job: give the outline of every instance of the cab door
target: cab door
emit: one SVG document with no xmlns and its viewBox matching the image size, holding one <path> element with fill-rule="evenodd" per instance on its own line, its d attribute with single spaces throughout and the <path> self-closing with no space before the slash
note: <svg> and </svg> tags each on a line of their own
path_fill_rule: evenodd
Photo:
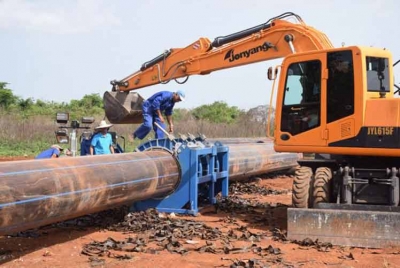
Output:
<svg viewBox="0 0 400 268">
<path fill-rule="evenodd" d="M 281 109 L 277 119 L 281 121 L 278 125 L 277 134 L 276 138 L 279 145 L 288 146 L 322 146 L 326 145 L 326 139 L 324 136 L 324 131 L 326 127 L 326 111 L 326 107 L 322 104 L 326 98 L 326 79 L 323 79 L 326 63 L 326 54 L 319 54 L 291 57 L 287 58 L 284 66 L 288 66 L 285 71 L 283 67 L 283 80 L 280 87 L 285 89 L 278 94 Z"/>
<path fill-rule="evenodd" d="M 353 61 L 353 54 L 351 50 L 341 50 L 327 53 L 328 80 L 327 81 L 327 94 L 326 105 L 327 109 L 326 116 L 328 139 L 329 146 L 348 146 L 347 141 L 341 142 L 344 140 L 351 138 L 355 136 L 355 120 L 354 116 L 355 110 L 355 88 L 356 82 L 354 78 L 354 64 L 358 63 Z M 360 97 L 358 101 L 362 100 Z M 359 69 L 362 70 L 360 65 Z"/>
</svg>

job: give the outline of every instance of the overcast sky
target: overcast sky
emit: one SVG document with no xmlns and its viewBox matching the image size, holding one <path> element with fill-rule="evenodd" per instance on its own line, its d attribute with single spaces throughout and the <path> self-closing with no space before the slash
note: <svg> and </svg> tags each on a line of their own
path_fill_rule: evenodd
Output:
<svg viewBox="0 0 400 268">
<path fill-rule="evenodd" d="M 110 80 L 121 79 L 138 70 L 143 63 L 159 55 L 166 49 L 184 47 L 201 37 L 207 37 L 212 41 L 216 37 L 233 33 L 265 22 L 270 18 L 289 11 L 299 14 L 306 23 L 326 33 L 335 46 L 341 46 L 342 42 L 348 45 L 358 45 L 373 46 L 391 50 L 395 60 L 400 59 L 400 0 L 340 0 L 332 1 L 310 0 L 279 1 L 199 0 L 194 1 L 182 0 L 147 0 L 143 1 L 103 0 L 0 0 L 0 81 L 9 82 L 14 94 L 22 97 L 61 102 L 81 98 L 86 94 L 99 93 L 102 97 L 104 92 L 111 89 Z M 187 101 L 176 106 L 190 108 L 220 100 L 244 109 L 268 103 L 271 85 L 266 76 L 268 66 L 279 64 L 280 60 L 273 60 L 215 72 L 205 76 L 191 76 L 186 84 L 180 85 L 173 81 L 166 85 L 157 85 L 143 88 L 138 91 L 143 97 L 147 98 L 157 91 L 183 89 L 186 93 Z M 400 82 L 400 63 L 394 71 Z"/>
</svg>

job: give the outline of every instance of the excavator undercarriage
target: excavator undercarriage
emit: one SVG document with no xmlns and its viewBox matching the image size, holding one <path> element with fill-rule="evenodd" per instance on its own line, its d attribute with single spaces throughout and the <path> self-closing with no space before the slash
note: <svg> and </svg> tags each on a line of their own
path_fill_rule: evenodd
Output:
<svg viewBox="0 0 400 268">
<path fill-rule="evenodd" d="M 337 245 L 378 248 L 396 245 L 400 245 L 400 236 L 398 232 L 400 227 L 399 186 L 399 169 L 395 164 L 400 162 L 400 158 L 350 157 L 323 155 L 316 154 L 315 159 L 299 161 L 300 166 L 296 169 L 292 195 L 292 201 L 293 207 L 288 209 L 288 239 L 295 240 L 307 238 Z"/>
</svg>

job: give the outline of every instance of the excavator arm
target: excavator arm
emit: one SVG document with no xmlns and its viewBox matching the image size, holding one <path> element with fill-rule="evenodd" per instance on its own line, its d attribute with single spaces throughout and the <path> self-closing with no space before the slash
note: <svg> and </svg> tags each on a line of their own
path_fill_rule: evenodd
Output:
<svg viewBox="0 0 400 268">
<path fill-rule="evenodd" d="M 192 75 L 204 75 L 215 71 L 263 61 L 277 59 L 296 52 L 301 52 L 331 48 L 333 47 L 330 41 L 325 34 L 305 24 L 299 16 L 292 13 L 285 13 L 277 17 L 271 19 L 266 23 L 226 36 L 216 38 L 213 42 L 206 38 L 201 38 L 189 45 L 183 48 L 172 48 L 151 60 L 142 64 L 140 70 L 119 81 L 112 81 L 113 91 L 129 91 L 157 84 L 164 84 L 174 79 L 185 77 L 187 78 Z M 283 19 L 294 16 L 298 21 L 298 23 L 293 23 Z"/>
<path fill-rule="evenodd" d="M 106 92 L 104 98 L 107 118 L 114 123 L 139 123 L 141 119 L 140 112 L 140 101 L 144 100 L 137 94 L 120 94 L 156 84 L 165 84 L 173 80 L 181 84 L 186 82 L 191 75 L 205 75 L 215 71 L 273 59 L 281 58 L 293 53 L 311 51 L 332 48 L 332 44 L 326 35 L 316 29 L 305 24 L 298 15 L 289 12 L 273 18 L 262 24 L 227 36 L 218 37 L 212 42 L 206 38 L 202 38 L 183 48 L 171 48 L 153 59 L 142 64 L 140 70 L 119 81 L 115 80 L 111 81 L 112 87 L 112 92 Z M 294 18 L 297 22 L 290 22 L 287 18 Z M 177 78 L 185 78 L 178 82 Z"/>
</svg>

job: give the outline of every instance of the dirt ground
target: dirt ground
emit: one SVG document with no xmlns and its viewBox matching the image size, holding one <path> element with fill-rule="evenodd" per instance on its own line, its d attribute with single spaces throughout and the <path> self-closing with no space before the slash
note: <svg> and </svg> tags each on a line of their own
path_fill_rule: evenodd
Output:
<svg viewBox="0 0 400 268">
<path fill-rule="evenodd" d="M 0 156 L 0 162 L 9 161 L 26 160 L 32 159 L 35 157 L 33 156 L 8 156 L 10 157 L 4 156 Z"/>
<path fill-rule="evenodd" d="M 291 192 L 292 178 L 288 176 L 275 175 L 270 177 L 266 176 L 255 182 L 243 184 L 247 186 L 231 193 L 233 202 L 223 206 L 216 207 L 209 205 L 203 207 L 198 216 L 182 216 L 158 213 L 152 216 L 152 220 L 168 219 L 174 233 L 192 230 L 186 226 L 180 227 L 172 224 L 174 220 L 187 220 L 198 230 L 208 230 L 208 236 L 203 239 L 194 235 L 191 239 L 185 238 L 162 245 L 164 237 L 158 233 L 158 240 L 151 239 L 147 232 L 114 230 L 97 226 L 59 225 L 25 233 L 19 236 L 0 237 L 0 267 L 150 267 L 300 267 L 400 267 L 400 248 L 390 248 L 377 250 L 326 245 L 305 245 L 284 240 L 286 228 L 286 210 L 291 202 Z M 116 245 L 121 241 L 128 241 L 135 245 L 134 249 L 126 250 L 122 247 L 106 248 L 103 241 Z M 260 205 L 250 208 L 240 209 L 238 203 L 242 205 L 247 202 Z M 230 238 L 229 246 L 223 246 L 223 240 L 226 236 Z M 215 240 L 209 239 L 212 232 L 217 235 Z M 269 191 L 254 193 L 255 188 Z M 228 212 L 223 209 L 230 208 Z M 164 226 L 162 231 L 168 229 Z M 130 244 L 119 244 L 125 246 Z"/>
</svg>

